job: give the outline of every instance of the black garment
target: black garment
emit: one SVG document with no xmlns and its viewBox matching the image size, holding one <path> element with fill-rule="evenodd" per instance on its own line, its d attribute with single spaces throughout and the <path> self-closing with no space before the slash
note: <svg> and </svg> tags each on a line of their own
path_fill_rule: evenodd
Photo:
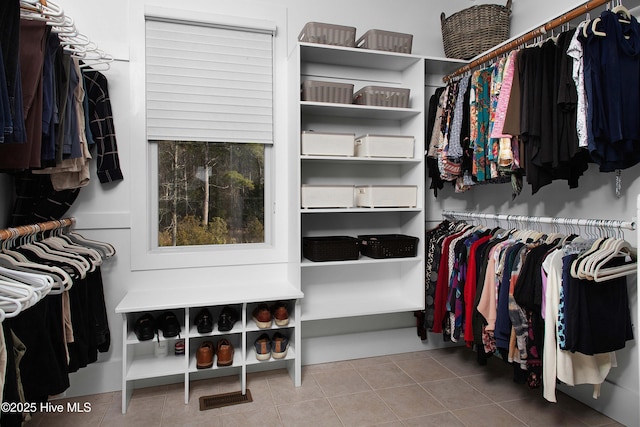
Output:
<svg viewBox="0 0 640 427">
<path fill-rule="evenodd" d="M 57 191 L 53 188 L 50 179 L 48 175 L 35 175 L 26 171 L 14 175 L 14 190 L 16 199 L 10 221 L 8 226 L 12 227 L 52 220 L 57 220 L 62 218 L 76 199 L 81 189 L 76 189 Z"/>
<path fill-rule="evenodd" d="M 89 126 L 95 142 L 97 153 L 97 174 L 100 182 L 104 183 L 122 180 L 123 176 L 120 164 L 116 138 L 115 128 L 108 89 L 107 79 L 104 75 L 97 71 L 86 68 L 83 72 L 86 95 L 88 97 L 89 111 Z"/>
<path fill-rule="evenodd" d="M 568 280 L 568 291 L 567 302 L 565 306 L 565 317 L 566 325 L 565 332 L 567 349 L 573 352 L 578 352 L 588 355 L 611 352 L 624 348 L 627 340 L 633 340 L 633 334 L 630 315 L 626 276 L 616 278 L 603 282 L 597 282 L 573 278 L 568 272 L 577 255 L 563 256 L 563 281 Z M 607 266 L 623 265 L 624 260 L 616 260 Z"/>
<path fill-rule="evenodd" d="M 103 353 L 108 351 L 110 346 L 110 329 L 109 329 L 102 276 L 99 265 L 94 272 L 88 273 L 88 295 L 90 307 L 90 321 L 93 327 L 92 331 L 95 338 L 89 342 L 91 343 L 95 342 L 98 351 Z M 91 346 L 89 351 L 92 351 Z"/>
<path fill-rule="evenodd" d="M 12 109 L 11 115 L 15 118 L 15 112 L 13 109 L 16 106 L 14 97 L 16 89 L 15 85 L 18 74 L 19 42 L 20 18 L 20 4 L 19 0 L 5 0 L 0 3 L 0 49 L 2 50 L 5 72 L 6 84 L 9 98 L 9 102 Z"/>
<path fill-rule="evenodd" d="M 4 321 L 24 344 L 27 349 L 20 364 L 20 369 L 25 398 L 27 402 L 47 402 L 48 396 L 63 393 L 69 386 L 66 356 L 63 335 L 61 296 L 49 294 L 33 306 L 21 312 L 19 316 Z"/>
</svg>

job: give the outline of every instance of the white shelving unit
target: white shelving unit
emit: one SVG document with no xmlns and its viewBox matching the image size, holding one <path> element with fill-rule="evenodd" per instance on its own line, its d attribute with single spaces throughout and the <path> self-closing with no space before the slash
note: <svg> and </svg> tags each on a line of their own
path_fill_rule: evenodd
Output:
<svg viewBox="0 0 640 427">
<path fill-rule="evenodd" d="M 297 188 L 304 184 L 321 185 L 414 185 L 418 187 L 417 208 L 298 209 L 299 224 L 298 245 L 307 236 L 320 236 L 400 233 L 422 238 L 424 227 L 424 163 L 421 156 L 424 150 L 424 61 L 419 56 L 307 43 L 300 43 L 291 55 L 291 81 L 298 89 L 303 80 L 313 79 L 354 84 L 354 92 L 367 85 L 409 88 L 411 90 L 409 108 L 400 108 L 302 101 L 297 102 L 291 116 L 300 118 L 292 128 L 291 142 L 296 146 L 298 179 Z M 304 259 L 299 253 L 301 288 L 306 296 L 301 308 L 302 321 L 329 319 L 421 309 L 423 300 L 424 252 L 421 238 L 417 257 L 379 260 L 363 257 L 356 261 L 314 262 Z M 402 135 L 415 137 L 415 153 L 412 159 L 305 156 L 300 155 L 300 132 L 309 130 L 341 133 Z"/>
<path fill-rule="evenodd" d="M 425 161 L 425 98 L 430 91 L 427 87 L 447 73 L 462 65 L 463 61 L 389 52 L 299 42 L 290 55 L 290 91 L 297 100 L 292 103 L 290 134 L 291 149 L 296 152 L 290 157 L 297 170 L 291 176 L 297 192 L 304 185 L 414 185 L 419 189 L 416 208 L 370 208 L 306 209 L 300 207 L 299 199 L 292 217 L 297 219 L 297 244 L 301 248 L 303 237 L 342 235 L 351 236 L 366 234 L 406 234 L 420 239 L 416 258 L 373 259 L 361 256 L 355 261 L 313 262 L 303 258 L 301 249 L 296 256 L 299 261 L 301 290 L 306 295 L 301 304 L 301 321 L 309 321 L 419 310 L 424 306 Z M 320 132 L 414 136 L 415 148 L 413 158 L 368 158 L 329 156 L 306 156 L 300 154 L 300 135 L 303 130 Z M 409 108 L 398 108 L 302 101 L 299 96 L 301 83 L 306 80 L 319 80 L 354 84 L 354 92 L 367 85 L 410 88 Z"/>
<path fill-rule="evenodd" d="M 175 376 L 184 376 L 184 402 L 188 404 L 190 380 L 210 378 L 235 374 L 239 375 L 242 394 L 246 393 L 246 375 L 248 371 L 287 367 L 296 387 L 300 385 L 301 379 L 298 344 L 301 340 L 299 327 L 301 291 L 289 283 L 263 283 L 253 286 L 235 284 L 224 289 L 217 287 L 183 288 L 161 291 L 130 291 L 116 307 L 116 312 L 123 316 L 123 342 L 122 413 L 126 412 L 136 381 Z M 180 337 L 164 338 L 161 331 L 153 340 L 139 341 L 134 333 L 134 326 L 137 319 L 145 313 L 150 313 L 156 318 L 166 311 L 171 311 L 176 315 L 181 325 Z M 196 365 L 196 352 L 203 341 L 212 341 L 215 346 L 222 337 L 228 339 L 234 347 L 234 359 L 232 365 L 218 367 L 215 357 L 213 367 L 199 370 Z M 288 337 L 290 344 L 286 358 L 278 360 L 257 361 L 253 346 L 256 339 L 260 334 L 267 333 L 271 338 L 276 331 Z M 252 312 L 259 303 L 265 302 L 269 305 L 278 301 L 286 301 L 289 309 L 289 325 L 282 327 L 276 326 L 274 321 L 271 328 L 259 329 L 252 319 Z M 217 321 L 220 313 L 226 305 L 236 309 L 239 317 L 231 331 L 219 332 Z M 205 307 L 211 312 L 214 323 L 213 332 L 200 334 L 195 325 L 196 316 Z M 154 352 L 159 342 L 167 341 L 168 355 L 158 358 Z M 185 354 L 177 356 L 173 352 L 177 339 L 185 339 Z"/>
</svg>

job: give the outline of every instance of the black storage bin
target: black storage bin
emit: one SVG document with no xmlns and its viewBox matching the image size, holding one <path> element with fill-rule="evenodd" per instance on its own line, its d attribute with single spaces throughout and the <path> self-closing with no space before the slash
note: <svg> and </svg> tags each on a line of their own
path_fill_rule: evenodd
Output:
<svg viewBox="0 0 640 427">
<path fill-rule="evenodd" d="M 382 235 L 359 235 L 358 238 L 360 242 L 360 251 L 362 255 L 372 258 L 391 258 L 416 257 L 419 238 L 406 235 L 396 234 L 384 234 Z"/>
<path fill-rule="evenodd" d="M 325 236 L 321 237 L 303 237 L 303 256 L 312 261 L 338 261 L 357 260 L 359 257 L 359 240 L 353 237 L 345 236 Z"/>
</svg>

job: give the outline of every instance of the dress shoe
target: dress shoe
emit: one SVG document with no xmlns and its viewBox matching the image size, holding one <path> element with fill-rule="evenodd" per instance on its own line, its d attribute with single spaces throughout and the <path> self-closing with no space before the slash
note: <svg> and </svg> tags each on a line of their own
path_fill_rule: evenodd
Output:
<svg viewBox="0 0 640 427">
<path fill-rule="evenodd" d="M 198 333 L 208 333 L 212 332 L 213 328 L 213 320 L 212 316 L 210 312 L 207 308 L 204 308 L 199 311 L 194 320 L 194 324 L 198 327 L 197 328 Z"/>
<path fill-rule="evenodd" d="M 239 317 L 238 312 L 233 308 L 229 306 L 225 306 L 222 310 L 219 317 L 218 322 L 218 330 L 222 332 L 226 332 L 232 330 L 235 323 L 238 321 Z"/>
<path fill-rule="evenodd" d="M 226 339 L 221 339 L 217 344 L 216 355 L 217 353 L 217 366 L 231 366 L 233 363 L 234 353 L 234 349 L 231 343 Z"/>
<path fill-rule="evenodd" d="M 204 369 L 213 367 L 214 350 L 214 346 L 213 342 L 209 341 L 204 341 L 199 347 L 196 353 L 196 365 L 197 369 Z"/>
<path fill-rule="evenodd" d="M 266 303 L 261 303 L 254 309 L 252 313 L 252 317 L 258 328 L 263 329 L 270 328 L 272 324 L 272 319 L 270 310 Z"/>
<path fill-rule="evenodd" d="M 160 316 L 158 320 L 158 328 L 163 331 L 163 337 L 168 338 L 174 337 L 179 335 L 181 331 L 180 324 L 177 317 L 173 312 L 167 311 Z"/>
<path fill-rule="evenodd" d="M 274 320 L 276 325 L 281 327 L 289 325 L 289 314 L 287 304 L 283 302 L 277 302 L 271 307 L 272 316 Z"/>
<path fill-rule="evenodd" d="M 136 320 L 134 324 L 134 332 L 139 341 L 144 341 L 152 339 L 155 335 L 156 331 L 156 323 L 154 318 L 151 314 L 147 313 Z"/>
</svg>

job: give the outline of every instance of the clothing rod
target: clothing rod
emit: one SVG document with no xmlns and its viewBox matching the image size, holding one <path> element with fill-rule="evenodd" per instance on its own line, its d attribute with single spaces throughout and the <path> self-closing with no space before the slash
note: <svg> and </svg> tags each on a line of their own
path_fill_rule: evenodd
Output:
<svg viewBox="0 0 640 427">
<path fill-rule="evenodd" d="M 545 34 L 549 31 L 562 25 L 596 8 L 609 2 L 609 0 L 591 0 L 582 5 L 575 8 L 570 11 L 523 35 L 486 53 L 442 79 L 447 82 L 453 78 L 472 70 L 476 67 L 492 60 L 516 48 L 537 37 Z"/>
<path fill-rule="evenodd" d="M 608 228 L 636 230 L 635 222 L 631 221 L 612 220 L 602 219 L 582 219 L 572 218 L 540 217 L 521 215 L 493 214 L 470 212 L 460 212 L 443 210 L 442 215 L 446 217 L 461 219 L 480 219 L 504 221 L 508 221 L 525 222 L 537 224 L 569 225 L 578 226 L 594 226 L 600 228 Z"/>
<path fill-rule="evenodd" d="M 63 218 L 65 219 L 48 221 L 40 223 L 13 227 L 0 230 L 0 240 L 7 240 L 13 238 L 32 235 L 40 232 L 58 229 L 74 225 L 75 223 L 75 218 Z"/>
</svg>

